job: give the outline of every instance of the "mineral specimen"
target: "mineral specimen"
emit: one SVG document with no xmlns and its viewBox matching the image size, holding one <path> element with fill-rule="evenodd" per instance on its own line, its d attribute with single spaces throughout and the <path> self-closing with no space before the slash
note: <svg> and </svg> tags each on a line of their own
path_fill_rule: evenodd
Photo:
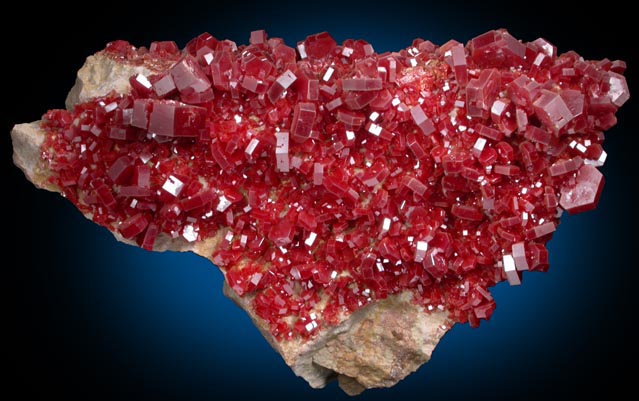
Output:
<svg viewBox="0 0 639 401">
<path fill-rule="evenodd" d="M 247 311 L 267 339 L 296 373 L 318 388 L 336 376 L 344 390 L 352 395 L 373 387 L 391 386 L 426 362 L 439 339 L 456 322 L 478 326 L 496 307 L 488 288 L 503 280 L 519 285 L 524 271 L 545 271 L 549 264 L 545 245 L 557 227 L 563 209 L 573 214 L 595 208 L 604 182 L 597 167 L 604 163 L 603 132 L 616 124 L 615 112 L 629 98 L 622 61 L 584 61 L 575 51 L 562 54 L 544 38 L 523 44 L 502 29 L 473 38 L 466 46 L 453 40 L 441 46 L 419 39 L 400 52 L 378 54 L 363 40 L 346 40 L 341 46 L 327 33 L 312 35 L 291 48 L 280 39 L 268 39 L 264 31 L 252 32 L 247 47 L 203 33 L 180 50 L 174 42 L 153 42 L 148 49 L 117 40 L 88 59 L 67 99 L 67 110 L 50 110 L 37 122 L 13 127 L 14 160 L 36 186 L 62 193 L 88 218 L 112 231 L 119 240 L 147 249 L 193 251 L 211 260 L 226 275 L 226 294 Z"/>
</svg>

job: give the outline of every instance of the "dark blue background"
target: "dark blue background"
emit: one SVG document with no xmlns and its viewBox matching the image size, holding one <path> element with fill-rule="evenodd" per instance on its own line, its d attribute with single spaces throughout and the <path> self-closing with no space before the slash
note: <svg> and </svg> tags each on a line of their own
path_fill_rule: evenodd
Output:
<svg viewBox="0 0 639 401">
<path fill-rule="evenodd" d="M 271 398 L 348 399 L 333 383 L 323 390 L 314 390 L 293 374 L 252 325 L 247 316 L 221 294 L 222 276 L 209 262 L 190 254 L 150 253 L 117 243 L 106 231 L 87 221 L 60 196 L 35 190 L 10 163 L 10 142 L 5 134 L 2 147 L 3 166 L 2 193 L 8 204 L 1 212 L 6 222 L 2 270 L 3 326 L 2 360 L 12 372 L 2 390 L 17 390 L 22 397 L 40 399 L 180 399 L 191 400 Z M 636 197 L 637 108 L 634 98 L 618 113 L 620 124 L 609 132 L 605 147 L 610 156 L 604 170 L 607 182 L 598 210 L 583 215 L 565 216 L 550 245 L 551 267 L 547 274 L 526 274 L 522 287 L 498 286 L 494 291 L 498 307 L 491 321 L 476 330 L 458 325 L 442 340 L 429 363 L 392 389 L 367 391 L 360 400 L 405 399 L 483 400 L 562 399 L 580 394 L 607 395 L 634 387 L 625 364 L 637 362 L 636 333 L 630 328 L 637 317 L 637 217 Z M 596 8 L 558 9 L 550 3 L 530 2 L 516 6 L 489 2 L 468 6 L 449 1 L 411 6 L 402 1 L 361 4 L 317 0 L 290 4 L 219 2 L 196 5 L 186 1 L 165 5 L 118 5 L 114 2 L 96 2 L 94 6 L 105 8 L 99 13 L 75 11 L 70 3 L 39 8 L 24 3 L 10 19 L 23 24 L 5 33 L 4 65 L 12 70 L 1 79 L 10 105 L 4 106 L 2 131 L 7 133 L 13 123 L 36 120 L 48 108 L 60 107 L 84 58 L 118 37 L 145 46 L 153 40 L 174 39 L 181 45 L 203 31 L 246 44 L 250 30 L 263 28 L 293 45 L 309 34 L 327 30 L 339 41 L 350 37 L 367 39 L 378 52 L 404 48 L 417 36 L 442 44 L 452 37 L 463 42 L 490 29 L 506 26 L 514 36 L 528 41 L 543 35 L 563 51 L 574 49 L 587 58 L 620 58 L 629 61 L 628 79 L 632 89 L 636 60 L 635 31 L 630 17 L 618 6 L 601 5 Z M 68 13 L 62 17 L 52 16 L 55 9 Z"/>
</svg>

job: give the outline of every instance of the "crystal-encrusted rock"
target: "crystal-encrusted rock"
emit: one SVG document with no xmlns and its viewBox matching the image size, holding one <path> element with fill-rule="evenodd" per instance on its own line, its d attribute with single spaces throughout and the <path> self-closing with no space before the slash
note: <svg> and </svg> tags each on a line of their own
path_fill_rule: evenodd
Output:
<svg viewBox="0 0 639 401">
<path fill-rule="evenodd" d="M 517 286 L 528 272 L 548 269 L 546 243 L 557 228 L 562 209 L 576 214 L 596 207 L 605 180 L 597 168 L 605 162 L 602 131 L 616 124 L 615 112 L 629 97 L 623 62 L 585 61 L 574 52 L 559 55 L 555 47 L 542 38 L 525 44 L 501 29 L 472 39 L 466 46 L 453 40 L 440 47 L 419 39 L 400 52 L 378 54 L 363 40 L 348 40 L 340 45 L 327 33 L 312 35 L 293 48 L 259 30 L 252 33 L 246 47 L 202 33 L 181 51 L 174 42 L 155 42 L 146 50 L 118 40 L 88 59 L 67 99 L 68 110 L 50 110 L 39 123 L 17 125 L 13 130 L 14 160 L 35 185 L 62 193 L 90 219 L 112 231 L 118 239 L 151 250 L 191 250 L 209 259 L 226 274 L 226 293 L 247 311 L 260 330 L 296 373 L 318 388 L 337 375 L 344 390 L 353 395 L 367 388 L 391 386 L 428 360 L 438 340 L 456 322 L 475 326 L 492 315 L 496 305 L 488 289 L 502 280 Z"/>
</svg>

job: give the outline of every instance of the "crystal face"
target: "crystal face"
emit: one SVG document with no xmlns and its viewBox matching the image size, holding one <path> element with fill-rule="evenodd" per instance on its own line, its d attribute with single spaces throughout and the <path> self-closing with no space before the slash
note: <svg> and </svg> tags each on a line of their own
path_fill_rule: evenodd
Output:
<svg viewBox="0 0 639 401">
<path fill-rule="evenodd" d="M 524 271 L 545 271 L 548 267 L 547 242 L 557 228 L 562 210 L 575 214 L 595 208 L 605 180 L 597 169 L 605 160 L 603 131 L 616 124 L 615 112 L 629 97 L 623 62 L 585 61 L 575 52 L 560 54 L 543 38 L 524 44 L 502 30 L 485 33 L 464 45 L 452 40 L 440 46 L 419 39 L 400 52 L 378 54 L 363 40 L 346 40 L 341 46 L 327 33 L 312 35 L 293 48 L 256 30 L 245 47 L 204 34 L 190 41 L 182 52 L 173 42 L 154 42 L 147 51 L 119 40 L 108 45 L 103 54 L 121 63 L 154 66 L 148 76 L 140 73 L 130 76 L 131 93 L 114 93 L 76 105 L 73 111 L 51 110 L 41 121 L 47 136 L 41 150 L 52 183 L 93 220 L 150 251 L 161 234 L 195 244 L 215 237 L 220 242 L 210 257 L 224 272 L 230 288 L 246 298 L 278 340 L 307 339 L 368 304 L 407 290 L 424 310 L 446 310 L 451 320 L 475 326 L 492 315 L 495 303 L 488 288 L 502 281 L 520 285 Z"/>
</svg>

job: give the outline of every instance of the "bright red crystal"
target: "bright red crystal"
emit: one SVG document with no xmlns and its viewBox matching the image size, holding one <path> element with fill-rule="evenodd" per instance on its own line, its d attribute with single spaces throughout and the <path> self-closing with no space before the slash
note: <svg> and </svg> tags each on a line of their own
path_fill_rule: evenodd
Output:
<svg viewBox="0 0 639 401">
<path fill-rule="evenodd" d="M 173 42 L 154 42 L 148 51 L 121 41 L 110 43 L 103 53 L 123 63 L 152 65 L 152 76 L 131 76 L 131 94 L 113 94 L 75 106 L 73 112 L 54 110 L 45 114 L 42 125 L 49 134 L 41 152 L 52 173 L 51 179 L 81 210 L 91 213 L 95 221 L 150 250 L 160 232 L 192 243 L 221 233 L 222 244 L 211 259 L 222 268 L 231 288 L 241 296 L 252 293 L 255 312 L 269 323 L 273 334 L 281 339 L 312 336 L 321 325 L 330 325 L 368 303 L 408 289 L 427 310 L 446 309 L 453 320 L 477 325 L 491 315 L 495 304 L 487 288 L 503 280 L 519 285 L 522 271 L 548 269 L 546 244 L 558 225 L 561 208 L 573 213 L 595 208 L 604 180 L 596 168 L 605 162 L 602 131 L 615 124 L 614 113 L 630 96 L 623 75 L 624 63 L 584 61 L 574 52 L 558 55 L 554 46 L 542 39 L 523 44 L 501 29 L 473 38 L 466 47 L 453 40 L 440 47 L 419 39 L 402 52 L 376 54 L 368 42 L 348 40 L 339 46 L 326 32 L 311 36 L 292 49 L 278 39 L 267 39 L 264 31 L 252 32 L 248 47 L 203 34 L 189 42 L 181 53 Z"/>
</svg>

